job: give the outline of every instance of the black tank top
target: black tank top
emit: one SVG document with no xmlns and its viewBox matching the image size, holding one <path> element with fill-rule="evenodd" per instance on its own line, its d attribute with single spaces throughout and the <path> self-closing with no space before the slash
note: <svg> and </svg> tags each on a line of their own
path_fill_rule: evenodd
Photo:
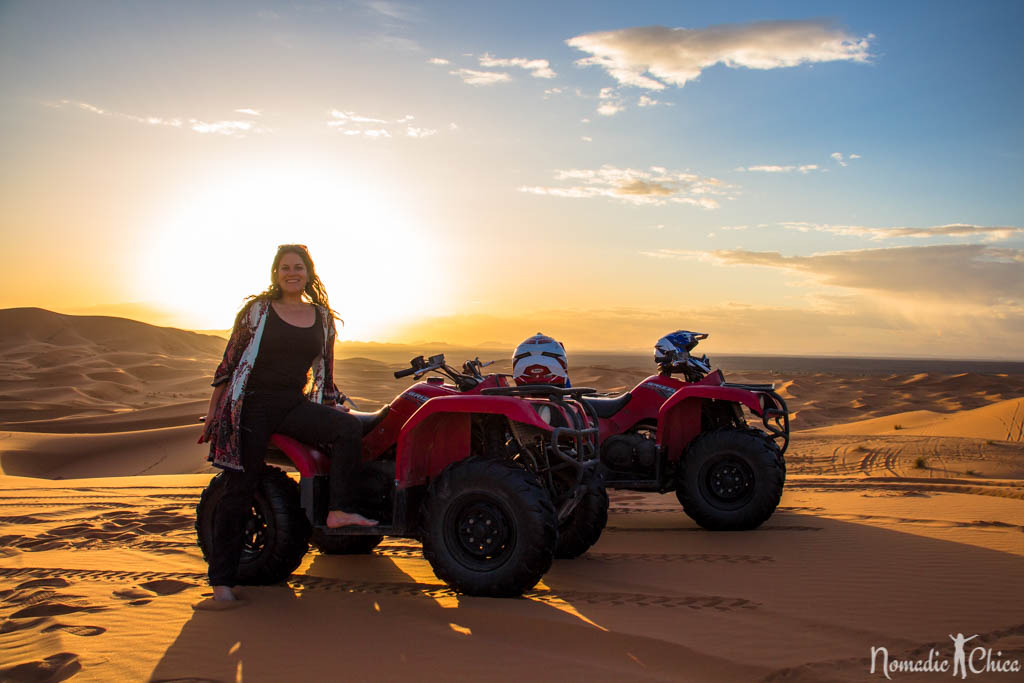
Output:
<svg viewBox="0 0 1024 683">
<path fill-rule="evenodd" d="M 307 328 L 294 326 L 282 320 L 271 304 L 261 339 L 255 363 L 247 383 L 247 390 L 264 391 L 292 391 L 301 392 L 307 381 L 307 374 L 314 360 L 323 352 L 323 328 L 319 308 L 315 308 L 315 317 L 313 325 Z"/>
</svg>

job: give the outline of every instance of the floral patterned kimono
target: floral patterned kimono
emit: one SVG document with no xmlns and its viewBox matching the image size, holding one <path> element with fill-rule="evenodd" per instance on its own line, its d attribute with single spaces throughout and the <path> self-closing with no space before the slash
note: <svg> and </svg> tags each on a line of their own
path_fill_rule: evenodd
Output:
<svg viewBox="0 0 1024 683">
<path fill-rule="evenodd" d="M 217 467 L 242 470 L 240 451 L 240 424 L 247 381 L 256 359 L 270 306 L 270 300 L 257 299 L 241 312 L 237 318 L 222 361 L 216 370 L 212 386 L 228 383 L 216 406 L 213 419 L 206 425 L 199 443 L 208 441 L 210 446 L 209 460 Z M 338 399 L 339 393 L 333 379 L 335 328 L 333 315 L 324 307 L 318 306 L 324 330 L 324 350 L 313 362 L 311 381 L 307 382 L 305 393 L 307 399 L 317 403 L 335 403 Z"/>
</svg>

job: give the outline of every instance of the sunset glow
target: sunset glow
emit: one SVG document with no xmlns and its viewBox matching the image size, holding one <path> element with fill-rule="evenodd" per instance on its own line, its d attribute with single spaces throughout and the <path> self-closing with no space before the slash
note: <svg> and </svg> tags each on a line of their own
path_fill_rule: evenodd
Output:
<svg viewBox="0 0 1024 683">
<path fill-rule="evenodd" d="M 69 313 L 118 315 L 191 329 L 225 329 L 245 297 L 265 289 L 273 248 L 288 241 L 308 244 L 349 340 L 513 344 L 541 328 L 579 349 L 645 349 L 671 328 L 707 330 L 717 352 L 1024 358 L 1024 201 L 1021 197 L 1021 5 L 1013 3 L 861 5 L 808 6 L 795 2 L 766 8 L 688 3 L 601 3 L 519 4 L 502 12 L 459 3 L 336 2 L 306 5 L 78 3 L 5 3 L 0 9 L 0 50 L 5 160 L 0 188 L 0 228 L 10 281 L 31 284 L 2 290 L 0 307 L 36 306 Z M 941 44 L 955 34 L 959 49 Z"/>
<path fill-rule="evenodd" d="M 279 243 L 304 243 L 309 247 L 333 304 L 347 321 L 342 338 L 374 338 L 410 315 L 407 306 L 415 296 L 420 316 L 444 312 L 435 302 L 445 301 L 444 273 L 413 283 L 415 271 L 438 255 L 437 245 L 431 242 L 429 228 L 353 177 L 340 175 L 335 169 L 283 165 L 243 171 L 210 181 L 176 201 L 174 210 L 149 231 L 153 237 L 150 250 L 137 261 L 137 279 L 149 286 L 143 298 L 192 321 L 191 325 L 216 330 L 232 319 L 243 298 L 269 285 L 270 259 Z"/>
</svg>

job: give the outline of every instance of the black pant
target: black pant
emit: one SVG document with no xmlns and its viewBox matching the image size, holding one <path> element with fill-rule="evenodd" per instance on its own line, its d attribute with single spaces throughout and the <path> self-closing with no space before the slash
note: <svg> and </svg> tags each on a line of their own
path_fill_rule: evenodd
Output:
<svg viewBox="0 0 1024 683">
<path fill-rule="evenodd" d="M 351 510 L 354 475 L 361 461 L 361 423 L 353 416 L 341 411 L 308 401 L 300 394 L 292 392 L 252 392 L 245 395 L 241 419 L 241 451 L 242 471 L 223 470 L 224 492 L 214 514 L 212 545 L 209 560 L 209 580 L 211 585 L 234 585 L 244 542 L 244 531 L 264 467 L 264 458 L 272 434 L 280 433 L 312 446 L 325 447 L 331 460 L 329 510 Z"/>
</svg>

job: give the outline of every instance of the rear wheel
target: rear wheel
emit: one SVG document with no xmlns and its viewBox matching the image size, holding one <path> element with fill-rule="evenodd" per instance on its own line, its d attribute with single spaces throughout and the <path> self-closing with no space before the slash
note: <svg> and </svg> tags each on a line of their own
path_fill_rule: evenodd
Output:
<svg viewBox="0 0 1024 683">
<path fill-rule="evenodd" d="M 746 530 L 756 528 L 771 516 L 780 501 L 784 485 L 785 469 L 784 459 L 776 444 L 765 433 L 755 429 L 723 429 L 698 437 L 684 455 L 677 485 L 677 497 L 688 515 L 704 528 L 712 530 Z"/>
<path fill-rule="evenodd" d="M 470 459 L 449 465 L 432 484 L 425 508 L 423 551 L 435 574 L 455 590 L 470 595 L 501 597 L 517 596 L 533 587 L 550 568 L 557 539 L 556 515 L 548 494 L 542 487 L 534 474 L 504 461 Z"/>
<path fill-rule="evenodd" d="M 574 511 L 559 527 L 559 535 L 554 557 L 561 559 L 570 559 L 580 556 L 596 543 L 607 524 L 609 501 L 603 482 L 603 476 L 595 471 L 587 475 L 584 480 L 586 491 Z"/>
<path fill-rule="evenodd" d="M 284 580 L 297 568 L 308 549 L 310 527 L 300 505 L 298 485 L 281 470 L 274 467 L 265 467 L 244 530 L 244 543 L 237 576 L 239 584 L 254 585 L 273 584 Z M 213 525 L 218 506 L 225 490 L 225 472 L 214 477 L 201 495 L 197 510 L 196 528 L 198 541 L 205 560 L 209 558 L 213 540 Z"/>
</svg>

